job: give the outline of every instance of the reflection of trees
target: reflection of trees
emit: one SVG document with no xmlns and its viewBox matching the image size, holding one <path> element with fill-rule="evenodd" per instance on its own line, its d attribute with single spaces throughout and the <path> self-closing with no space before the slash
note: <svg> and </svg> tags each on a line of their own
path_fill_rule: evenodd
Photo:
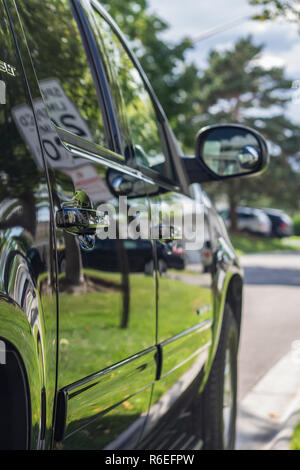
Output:
<svg viewBox="0 0 300 470">
<path fill-rule="evenodd" d="M 35 206 L 37 202 L 35 192 L 40 181 L 41 176 L 33 160 L 29 157 L 27 149 L 17 130 L 13 120 L 11 116 L 10 111 L 13 107 L 27 102 L 27 96 L 24 90 L 24 80 L 17 73 L 17 77 L 12 77 L 6 74 L 6 105 L 0 107 L 0 137 L 1 141 L 0 164 L 1 169 L 0 176 L 0 201 L 6 200 L 17 201 L 18 210 L 7 211 L 7 215 L 1 213 L 0 229 L 4 230 L 16 226 L 20 226 L 26 229 L 34 236 L 36 229 L 36 213 Z M 0 39 L 4 56 L 0 57 L 20 69 L 17 57 L 13 56 L 10 52 L 15 50 L 14 46 L 11 42 L 11 33 L 3 18 L 0 19 Z M 16 205 L 12 203 L 12 209 Z"/>
<path fill-rule="evenodd" d="M 26 35 L 28 45 L 39 82 L 54 77 L 59 81 L 69 99 L 76 105 L 78 112 L 86 121 L 95 142 L 103 144 L 104 140 L 104 129 L 93 80 L 77 26 L 72 14 L 69 0 L 55 0 L 40 2 L 36 0 L 27 0 L 27 2 L 17 5 Z M 144 149 L 148 155 L 156 154 L 160 146 L 155 119 L 148 119 L 153 112 L 148 95 L 146 95 L 141 79 L 137 76 L 131 63 L 119 44 L 111 44 L 111 53 L 110 59 L 116 67 L 121 87 L 124 91 L 124 97 L 128 110 L 133 135 L 145 142 Z M 88 287 L 83 274 L 81 256 L 77 238 L 72 235 L 64 234 L 65 246 L 65 277 L 60 287 L 68 289 L 77 286 L 84 287 L 84 292 Z M 116 242 L 115 248 L 121 275 L 121 284 L 123 305 L 120 325 L 122 329 L 129 326 L 130 296 L 129 260 L 122 240 Z M 59 208 L 61 200 L 53 189 L 54 206 Z M 69 128 L 70 131 L 85 137 L 77 128 Z M 56 122 L 60 127 L 68 128 L 61 118 L 61 122 Z M 30 81 L 35 82 L 35 77 L 31 76 Z M 119 58 L 115 55 L 119 47 Z M 32 70 L 29 62 L 27 69 Z M 48 109 L 51 118 L 52 109 Z M 25 55 L 24 61 L 29 60 Z"/>
<path fill-rule="evenodd" d="M 72 235 L 65 232 L 64 234 L 65 246 L 66 246 L 65 251 L 65 257 L 66 267 L 65 278 L 67 283 L 75 286 L 84 283 L 84 278 L 82 270 L 82 262 L 81 257 L 80 250 L 77 238 Z"/>
<path fill-rule="evenodd" d="M 69 2 L 65 0 L 59 0 L 44 1 L 42 4 L 36 0 L 28 0 L 25 4 L 19 5 L 22 20 L 26 34 L 27 40 L 37 74 L 38 80 L 48 79 L 54 77 L 60 81 L 66 94 L 76 105 L 81 116 L 86 120 L 95 141 L 99 143 L 104 143 L 104 129 L 93 80 L 77 26 L 73 18 Z M 84 279 L 82 269 L 79 245 L 77 239 L 70 235 L 64 234 L 65 243 L 66 285 L 72 285 L 76 286 L 82 284 Z M 68 129 L 85 138 L 84 131 L 76 127 Z M 60 208 L 60 201 L 56 194 L 53 194 L 56 206 Z M 65 121 L 61 118 L 63 122 L 56 122 L 60 127 L 65 127 Z M 30 63 L 27 70 L 31 70 Z M 48 109 L 51 118 L 51 110 Z"/>
<path fill-rule="evenodd" d="M 122 312 L 120 326 L 122 328 L 126 328 L 129 326 L 130 304 L 130 290 L 129 267 L 129 263 L 127 254 L 126 250 L 124 246 L 124 241 L 119 239 L 120 240 L 116 240 L 116 246 L 119 265 L 121 269 L 122 281 Z"/>
<path fill-rule="evenodd" d="M 124 100 L 126 108 L 126 115 L 129 122 L 130 132 L 132 140 L 135 145 L 141 145 L 143 150 L 148 157 L 146 161 L 140 162 L 151 166 L 151 158 L 161 155 L 162 153 L 161 143 L 156 122 L 156 118 L 151 101 L 140 76 L 116 35 L 112 31 L 105 21 L 97 13 L 97 19 L 99 27 L 99 34 L 98 39 L 100 47 L 107 56 L 106 62 L 108 74 L 116 75 L 115 79 L 119 84 L 119 89 L 117 90 L 113 87 L 115 102 L 118 104 Z"/>
<path fill-rule="evenodd" d="M 96 142 L 104 143 L 104 128 L 94 84 L 84 49 L 77 26 L 72 14 L 69 1 L 65 0 L 55 0 L 39 2 L 38 0 L 29 0 L 18 6 L 24 27 L 29 48 L 31 52 L 34 65 L 39 81 L 54 77 L 60 81 L 67 95 L 76 105 L 82 117 L 86 120 Z M 76 134 L 80 133 L 80 129 L 69 129 Z M 64 127 L 63 123 L 56 123 Z M 31 70 L 30 63 L 28 69 Z"/>
</svg>

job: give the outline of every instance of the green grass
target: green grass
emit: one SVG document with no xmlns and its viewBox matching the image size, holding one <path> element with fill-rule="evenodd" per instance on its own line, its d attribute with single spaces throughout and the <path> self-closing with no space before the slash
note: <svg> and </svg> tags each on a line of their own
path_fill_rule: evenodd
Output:
<svg viewBox="0 0 300 470">
<path fill-rule="evenodd" d="M 291 444 L 290 446 L 291 450 L 300 450 L 300 423 L 299 421 L 295 429 L 294 430 L 293 435 L 291 440 Z"/>
<path fill-rule="evenodd" d="M 102 292 L 90 292 L 74 295 L 64 292 L 60 293 L 60 341 L 61 359 L 65 385 L 118 362 L 155 344 L 155 306 L 154 285 L 149 278 L 142 275 L 130 275 L 130 315 L 128 328 L 120 329 L 120 312 L 122 308 L 122 289 L 118 290 L 108 289 Z M 187 284 L 179 280 L 173 280 L 163 277 L 160 281 L 160 308 L 161 312 L 159 329 L 164 339 L 175 335 L 200 321 L 196 314 L 197 308 L 210 302 L 210 289 Z M 118 282 L 118 275 L 111 274 L 110 279 Z M 101 276 L 90 270 L 94 277 Z"/>
<path fill-rule="evenodd" d="M 260 237 L 252 235 L 240 234 L 230 234 L 230 238 L 233 245 L 238 254 L 258 253 L 278 251 L 289 251 L 293 250 L 300 251 L 300 236 L 288 237 L 280 239 L 278 238 L 268 238 Z"/>
<path fill-rule="evenodd" d="M 116 273 L 103 273 L 92 270 L 84 270 L 85 276 L 98 284 L 98 291 L 94 291 L 71 293 L 67 290 L 60 292 L 60 387 L 64 386 L 116 363 L 155 344 L 156 340 L 155 307 L 155 282 L 153 277 L 130 273 L 130 315 L 128 328 L 120 328 L 123 295 L 120 276 Z M 195 312 L 204 304 L 211 303 L 211 293 L 208 287 L 190 285 L 181 280 L 171 280 L 166 276 L 159 278 L 160 290 L 160 306 L 159 339 L 162 340 L 175 335 L 200 321 Z M 122 421 L 125 427 L 148 408 L 150 388 L 144 393 L 139 393 L 125 402 L 101 420 L 101 426 L 108 426 L 102 434 L 103 445 L 112 440 L 117 424 Z M 199 336 L 195 334 L 170 353 L 167 365 L 169 370 L 190 356 L 196 349 L 209 340 L 210 329 Z M 87 417 L 87 408 L 75 408 L 73 418 L 77 421 L 76 425 Z M 168 379 L 173 384 L 191 364 L 187 363 L 170 375 Z M 127 385 L 123 376 L 123 382 L 113 402 L 123 401 Z M 164 393 L 165 389 L 162 384 L 154 391 L 156 400 Z M 98 405 L 93 405 L 89 413 L 91 417 L 98 411 Z M 104 281 L 110 281 L 111 285 L 105 284 Z M 61 283 L 64 278 L 64 273 L 60 278 Z M 95 445 L 100 445 L 95 437 Z M 114 374 L 122 373 L 121 369 Z"/>
</svg>

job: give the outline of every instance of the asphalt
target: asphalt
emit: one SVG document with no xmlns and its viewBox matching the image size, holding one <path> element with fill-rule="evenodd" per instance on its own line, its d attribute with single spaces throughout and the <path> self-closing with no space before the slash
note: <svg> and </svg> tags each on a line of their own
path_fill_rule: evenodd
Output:
<svg viewBox="0 0 300 470">
<path fill-rule="evenodd" d="M 300 252 L 247 255 L 241 257 L 241 262 L 244 269 L 245 281 L 243 309 L 243 318 L 239 358 L 239 400 L 262 378 L 264 374 L 295 346 L 294 342 L 300 339 Z"/>
<path fill-rule="evenodd" d="M 239 360 L 239 391 L 238 395 L 239 407 L 237 425 L 237 449 L 288 449 L 293 427 L 299 418 L 300 398 L 300 252 L 278 253 L 248 255 L 241 257 L 245 275 L 244 307 Z"/>
</svg>

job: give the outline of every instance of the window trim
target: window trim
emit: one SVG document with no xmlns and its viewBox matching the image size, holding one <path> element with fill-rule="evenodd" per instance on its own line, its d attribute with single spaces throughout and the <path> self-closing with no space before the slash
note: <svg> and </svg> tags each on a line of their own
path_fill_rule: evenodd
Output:
<svg viewBox="0 0 300 470">
<path fill-rule="evenodd" d="M 94 34 L 80 0 L 71 0 L 70 3 L 74 19 L 78 27 L 80 35 L 92 76 L 98 99 L 99 112 L 101 112 L 103 118 L 106 136 L 108 141 L 108 148 L 120 154 L 120 158 L 124 159 L 120 150 L 120 140 L 119 131 L 113 105 L 112 104 L 113 101 L 111 92 L 105 69 L 95 41 Z"/>
<path fill-rule="evenodd" d="M 157 117 L 159 121 L 163 123 L 167 120 L 166 116 L 162 108 L 148 79 L 139 62 L 129 46 L 128 43 L 120 29 L 115 22 L 102 6 L 97 0 L 87 0 L 92 6 L 104 19 L 109 25 L 112 29 L 118 38 L 132 61 L 134 65 L 137 69 L 146 88 L 151 98 L 154 107 L 157 113 Z M 75 0 L 78 1 L 83 1 L 81 0 Z"/>
<path fill-rule="evenodd" d="M 154 179 L 149 176 L 149 177 L 137 169 L 127 165 L 126 164 L 122 155 L 93 142 L 87 140 L 79 136 L 57 126 L 53 124 L 58 135 L 65 149 L 76 157 L 80 157 L 91 161 L 97 164 L 101 164 L 117 170 L 148 183 L 155 185 Z"/>
</svg>

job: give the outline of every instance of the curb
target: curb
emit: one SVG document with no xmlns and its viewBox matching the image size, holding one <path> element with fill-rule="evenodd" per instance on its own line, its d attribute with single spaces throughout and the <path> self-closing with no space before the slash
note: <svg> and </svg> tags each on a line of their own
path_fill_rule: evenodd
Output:
<svg viewBox="0 0 300 470">
<path fill-rule="evenodd" d="M 292 350 L 279 361 L 265 375 L 252 389 L 243 399 L 238 408 L 236 449 L 241 450 L 289 450 L 291 436 L 299 418 L 300 400 L 300 376 L 299 372 L 300 364 L 296 359 Z"/>
<path fill-rule="evenodd" d="M 300 418 L 300 397 L 297 397 L 294 401 L 291 407 L 289 416 L 283 425 L 281 430 L 273 439 L 263 450 L 291 450 L 290 447 L 292 436 L 295 428 Z"/>
</svg>

